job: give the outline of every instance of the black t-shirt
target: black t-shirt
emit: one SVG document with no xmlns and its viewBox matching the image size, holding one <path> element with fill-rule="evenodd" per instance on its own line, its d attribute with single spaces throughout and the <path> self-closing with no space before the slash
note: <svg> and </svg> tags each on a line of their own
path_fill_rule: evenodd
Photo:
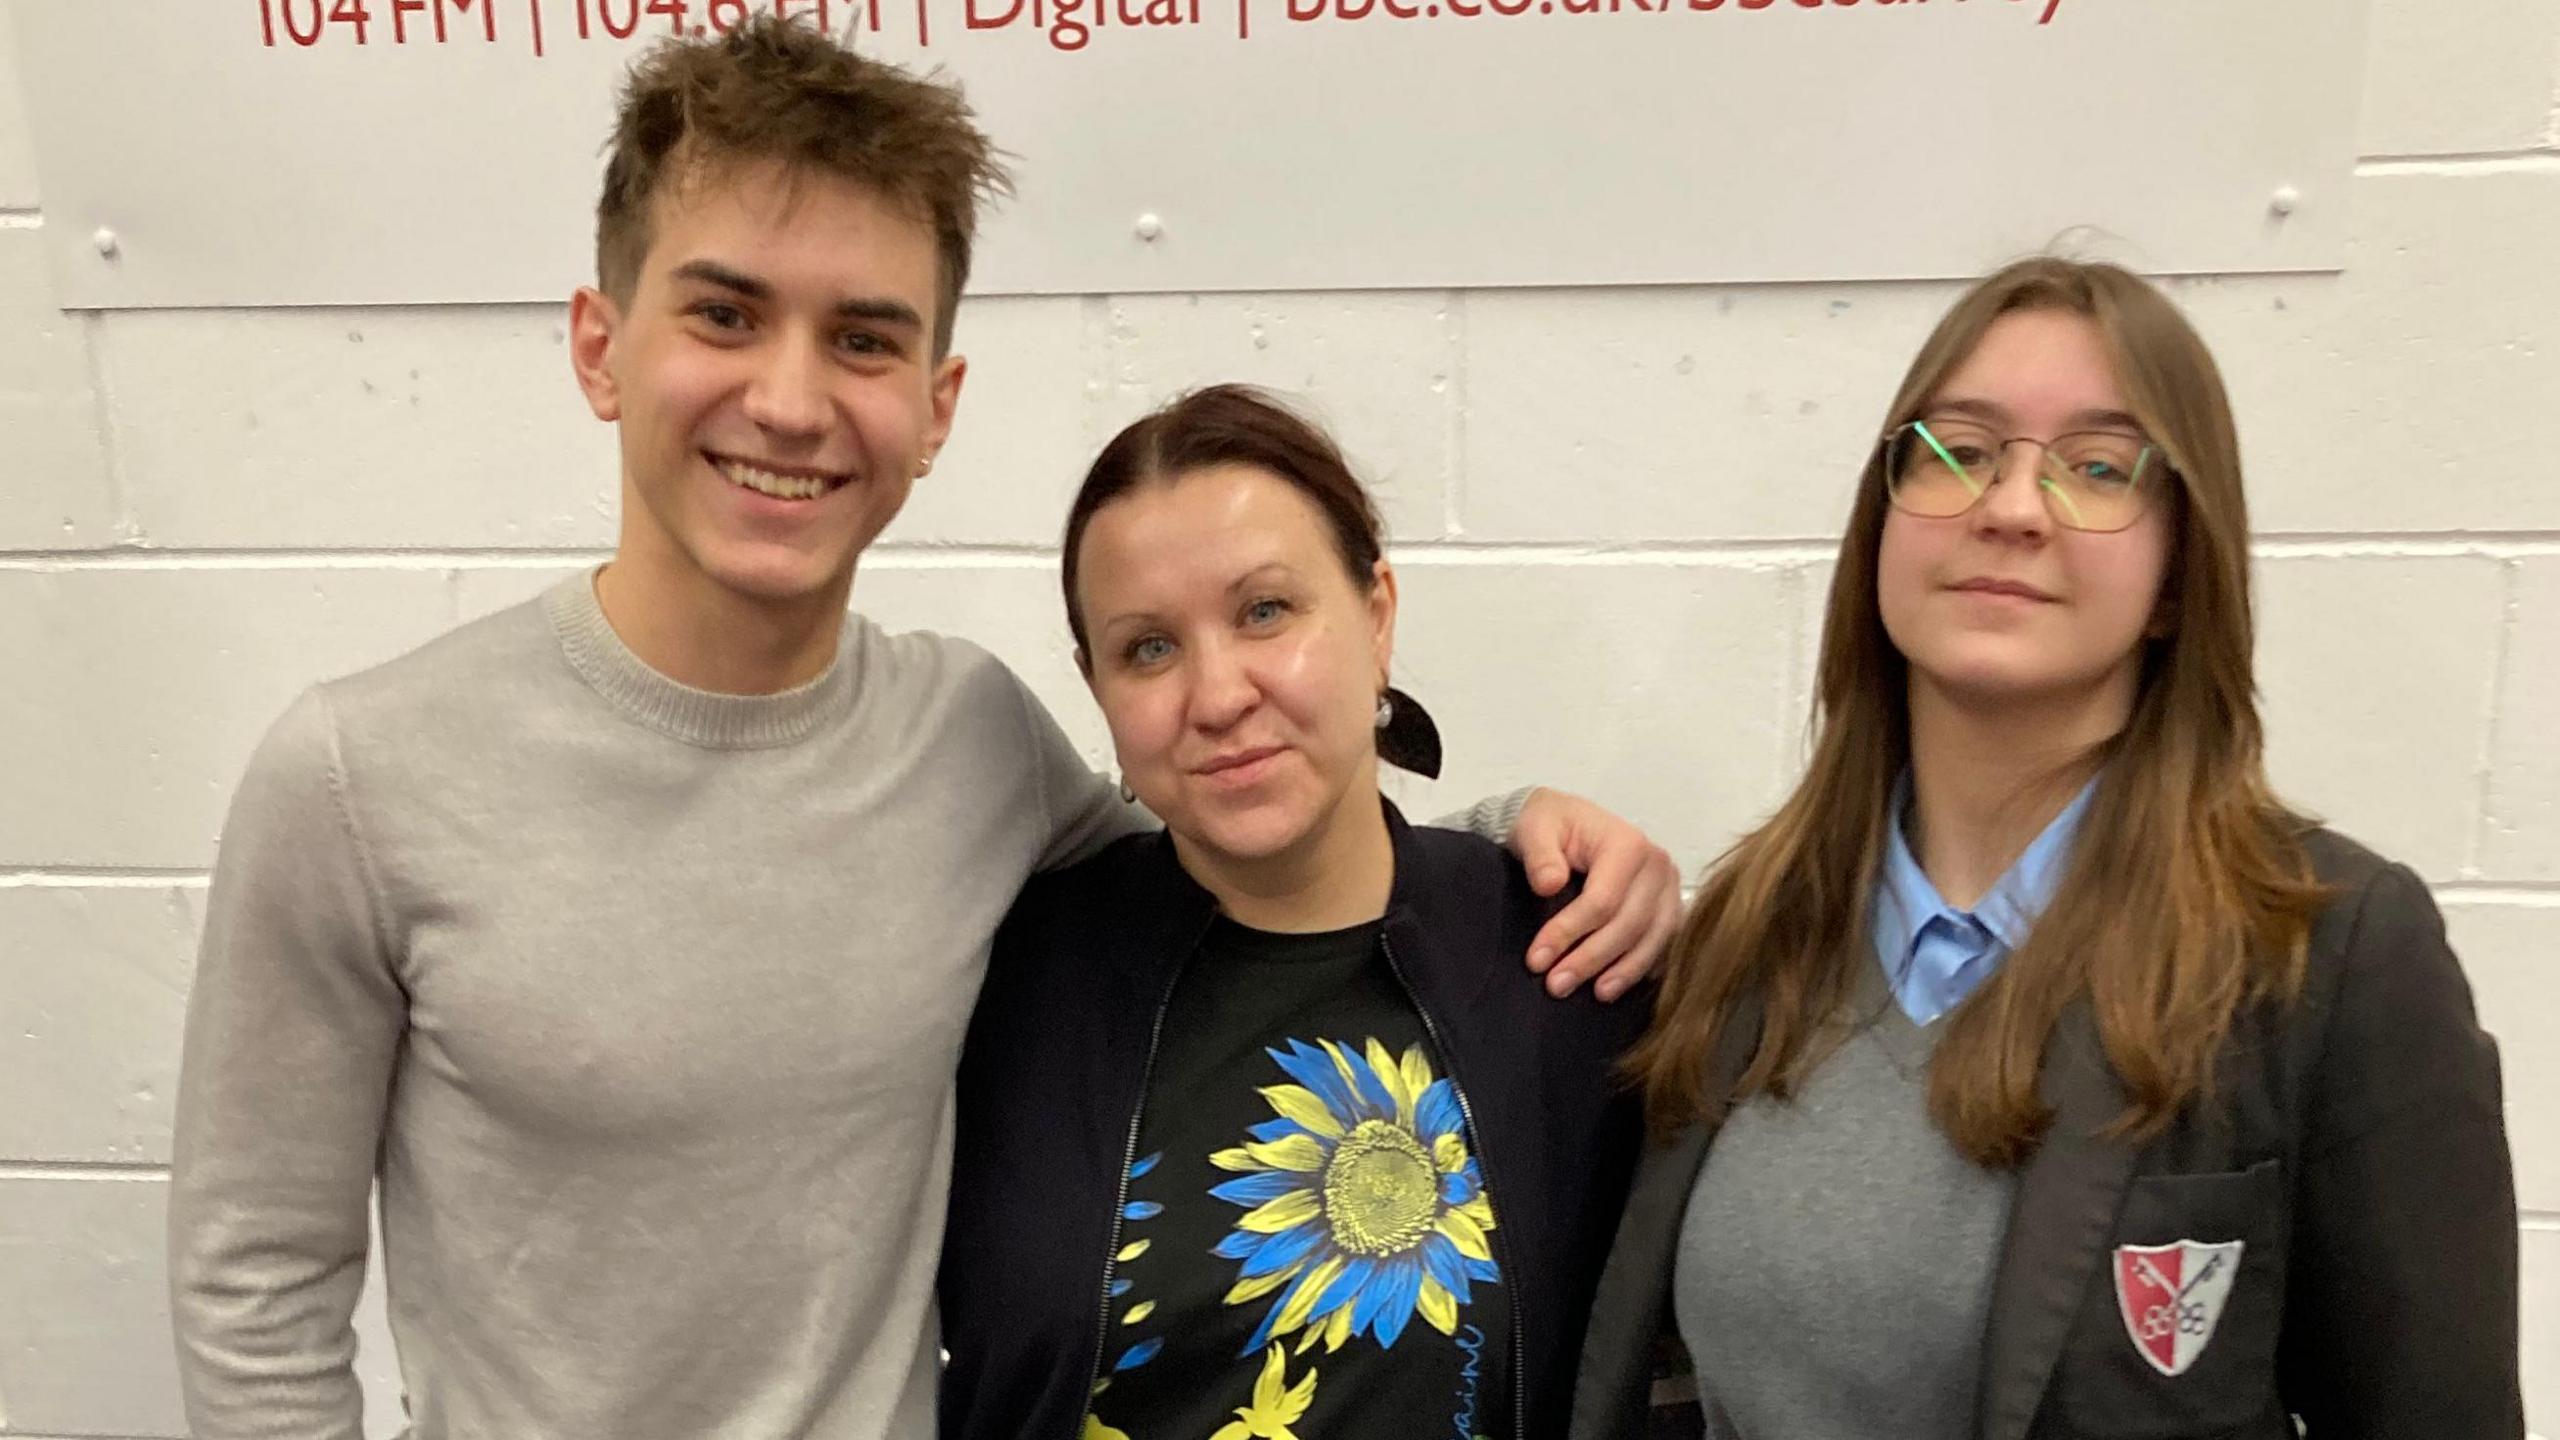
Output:
<svg viewBox="0 0 2560 1440">
<path fill-rule="evenodd" d="M 1085 1440 L 1235 1440 L 1292 1435 L 1298 1440 L 1466 1440 L 1507 1434 L 1509 1306 L 1489 1241 L 1495 1220 L 1457 1093 L 1414 1008 L 1385 962 L 1379 924 L 1304 936 L 1254 931 L 1220 918 L 1175 987 L 1156 1048 L 1110 1281 L 1101 1373 Z"/>
</svg>

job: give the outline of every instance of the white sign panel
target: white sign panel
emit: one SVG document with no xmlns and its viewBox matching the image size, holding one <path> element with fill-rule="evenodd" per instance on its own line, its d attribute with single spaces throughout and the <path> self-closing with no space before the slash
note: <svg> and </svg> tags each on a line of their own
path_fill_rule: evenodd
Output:
<svg viewBox="0 0 2560 1440">
<path fill-rule="evenodd" d="M 975 287 L 979 292 L 1098 292 L 1819 280 L 1967 276 L 2087 226 L 2105 252 L 2160 272 L 2326 269 L 2341 263 L 2363 37 L 2362 4 L 2336 0 L 751 0 L 826 23 L 869 51 L 956 74 L 1020 174 L 1020 196 L 990 219 Z M 591 273 L 592 212 L 615 77 L 650 40 L 735 25 L 750 0 L 14 0 L 47 220 L 63 294 L 77 307 L 469 302 L 557 299 Z"/>
</svg>

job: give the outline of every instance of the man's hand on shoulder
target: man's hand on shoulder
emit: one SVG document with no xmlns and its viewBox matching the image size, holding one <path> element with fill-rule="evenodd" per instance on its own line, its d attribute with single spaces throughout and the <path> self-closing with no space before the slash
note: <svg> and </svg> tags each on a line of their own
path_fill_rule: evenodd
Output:
<svg viewBox="0 0 2560 1440">
<path fill-rule="evenodd" d="M 1582 797 L 1543 787 L 1535 790 L 1521 810 L 1508 847 L 1523 865 L 1535 892 L 1550 897 L 1562 892 L 1576 871 L 1585 876 L 1581 893 L 1547 922 L 1533 940 L 1527 961 L 1532 971 L 1546 975 L 1549 993 L 1562 998 L 1596 977 L 1595 995 L 1612 1002 L 1652 972 L 1677 929 L 1681 913 L 1680 874 L 1671 856 L 1630 822 Z"/>
</svg>

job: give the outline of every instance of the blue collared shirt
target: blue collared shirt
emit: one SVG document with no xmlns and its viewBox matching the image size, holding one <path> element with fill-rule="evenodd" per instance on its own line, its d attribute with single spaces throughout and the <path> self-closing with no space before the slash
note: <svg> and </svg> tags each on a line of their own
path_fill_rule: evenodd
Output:
<svg viewBox="0 0 2560 1440">
<path fill-rule="evenodd" d="M 1891 804 L 1887 849 L 1871 905 L 1870 926 L 1879 960 L 1900 1008 L 1917 1024 L 1927 1025 L 1962 1003 L 2022 942 L 2052 898 L 2097 785 L 2093 778 L 2047 826 L 1969 912 L 1946 903 L 1909 848 L 1902 818 L 1909 807 L 1910 781 L 1907 773 L 1897 784 Z"/>
</svg>

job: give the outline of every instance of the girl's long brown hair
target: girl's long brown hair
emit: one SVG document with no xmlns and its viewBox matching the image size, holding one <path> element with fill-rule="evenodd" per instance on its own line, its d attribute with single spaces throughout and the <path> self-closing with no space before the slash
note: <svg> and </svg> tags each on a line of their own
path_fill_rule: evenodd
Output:
<svg viewBox="0 0 2560 1440">
<path fill-rule="evenodd" d="M 2013 1167 L 2033 1152 L 2051 1118 L 2036 1087 L 2046 1045 L 2065 1009 L 2085 996 L 2129 1102 L 2121 1130 L 2149 1135 L 2212 1086 L 2212 1061 L 2241 1007 L 2299 991 L 2310 919 L 2322 897 L 2299 839 L 2305 824 L 2278 804 L 2264 775 L 2253 676 L 2248 534 L 2237 437 L 2219 372 L 2202 341 L 2165 296 L 2115 266 L 2042 258 L 2017 263 L 1975 285 L 1943 318 L 1910 367 L 1880 433 L 1919 416 L 1994 321 L 2013 310 L 2055 310 L 2087 316 L 2098 328 L 2126 402 L 2178 476 L 2177 532 L 2155 637 L 2144 642 L 2138 693 L 2128 725 L 2083 759 L 2101 778 L 2058 892 L 2024 944 L 1948 1020 L 1931 1062 L 1930 1112 L 1959 1150 L 1986 1166 Z M 1878 614 L 1877 561 L 1887 502 L 1881 446 L 1863 471 L 1829 595 L 1813 716 L 1815 739 L 1807 775 L 1775 815 L 1711 866 L 1674 942 L 1652 1030 L 1631 1058 L 1655 1126 L 1667 1129 L 1759 1092 L 1785 1099 L 1821 1053 L 1825 1028 L 1849 1006 L 1860 967 L 1875 966 L 1866 917 L 1887 834 L 1889 794 L 1910 759 L 1905 666 Z M 1759 998 L 1759 1038 L 1737 1088 L 1710 1094 L 1709 1056 L 1752 996 Z"/>
</svg>

